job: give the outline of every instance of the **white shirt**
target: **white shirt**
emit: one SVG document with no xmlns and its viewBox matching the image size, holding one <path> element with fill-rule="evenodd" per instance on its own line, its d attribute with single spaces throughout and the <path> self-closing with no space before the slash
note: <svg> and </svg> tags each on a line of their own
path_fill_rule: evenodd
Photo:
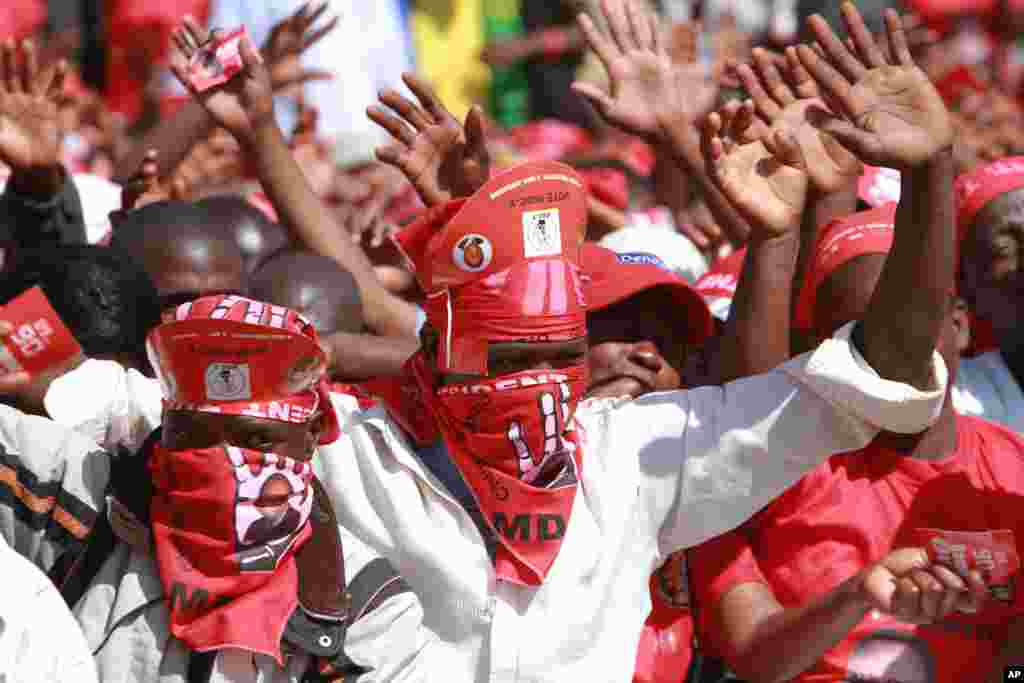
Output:
<svg viewBox="0 0 1024 683">
<path fill-rule="evenodd" d="M 98 680 L 95 664 L 81 629 L 50 579 L 34 565 L 10 548 L 0 535 L 0 571 L 4 587 L 0 596 L 0 680 L 4 683 L 93 683 Z"/>
<path fill-rule="evenodd" d="M 1024 394 L 999 351 L 992 351 L 970 358 L 961 358 L 952 396 L 954 408 L 962 414 L 980 417 L 1003 425 L 1019 433 L 1024 433 Z"/>
<path fill-rule="evenodd" d="M 340 17 L 336 28 L 308 50 L 303 60 L 306 67 L 335 73 L 334 80 L 305 84 L 304 91 L 307 101 L 318 109 L 320 131 L 329 139 L 338 139 L 341 154 L 372 159 L 372 146 L 388 142 L 389 136 L 366 117 L 365 108 L 376 101 L 378 90 L 389 87 L 406 92 L 400 73 L 412 70 L 412 57 L 397 0 L 327 0 L 328 11 L 318 24 L 322 25 L 331 16 Z M 212 0 L 209 26 L 230 29 L 245 24 L 255 44 L 261 46 L 274 25 L 290 16 L 304 4 L 307 0 Z M 294 116 L 290 114 L 281 123 L 287 133 L 294 125 Z"/>
<path fill-rule="evenodd" d="M 935 390 L 926 392 L 880 379 L 849 343 L 850 324 L 812 354 L 805 354 L 770 373 L 719 387 L 648 395 L 641 398 L 582 402 L 576 414 L 584 450 L 581 482 L 560 551 L 543 585 L 527 587 L 497 581 L 479 532 L 469 515 L 414 454 L 410 442 L 380 408 L 360 412 L 353 398 L 333 396 L 347 436 L 322 450 L 316 466 L 342 524 L 393 564 L 421 599 L 425 627 L 437 636 L 421 656 L 433 679 L 454 682 L 631 681 L 642 625 L 651 609 L 647 579 L 672 551 L 697 544 L 737 526 L 833 453 L 861 449 L 882 429 L 905 433 L 921 432 L 939 416 L 946 382 L 945 365 L 936 353 L 934 362 Z"/>
</svg>

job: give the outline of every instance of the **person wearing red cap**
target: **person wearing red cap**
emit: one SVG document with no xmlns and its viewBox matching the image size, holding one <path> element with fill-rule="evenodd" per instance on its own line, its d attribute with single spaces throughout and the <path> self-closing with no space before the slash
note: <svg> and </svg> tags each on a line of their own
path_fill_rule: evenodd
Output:
<svg viewBox="0 0 1024 683">
<path fill-rule="evenodd" d="M 999 422 L 1019 432 L 1024 432 L 1024 338 L 1021 334 L 1022 290 L 1022 265 L 1019 254 L 1024 240 L 1024 157 L 1010 157 L 985 165 L 959 177 L 955 185 L 961 253 L 960 289 L 982 326 L 991 325 L 997 348 L 961 361 L 961 371 L 956 390 L 957 407 L 963 412 Z"/>
<path fill-rule="evenodd" d="M 0 514 L 12 514 L 14 534 L 5 538 L 53 577 L 82 627 L 102 680 L 211 682 L 324 680 L 351 675 L 370 681 L 415 675 L 416 654 L 426 642 L 420 631 L 421 608 L 395 569 L 343 529 L 313 471 L 314 452 L 341 435 L 324 376 L 326 360 L 311 322 L 287 308 L 231 295 L 200 298 L 177 307 L 173 321 L 156 327 L 147 337 L 147 352 L 164 393 L 162 427 L 150 435 L 137 455 L 115 457 L 74 431 L 6 407 L 0 410 L 0 438 L 6 455 L 2 464 L 14 477 L 15 510 L 0 509 Z M 52 509 L 38 504 L 44 494 L 62 501 Z M 26 520 L 21 508 L 37 516 Z"/>
<path fill-rule="evenodd" d="M 930 561 L 913 532 L 920 528 L 980 532 L 1006 527 L 1024 533 L 1024 518 L 1016 510 L 1024 481 L 1019 455 L 1024 453 L 1024 440 L 992 423 L 956 414 L 950 385 L 939 422 L 915 438 L 883 434 L 863 451 L 833 456 L 746 524 L 691 551 L 691 575 L 701 613 L 699 628 L 701 642 L 747 680 L 840 681 L 883 678 L 903 683 L 978 680 L 1002 668 L 992 665 L 1001 651 L 1024 644 L 1007 633 L 1020 612 L 1015 604 L 988 604 L 975 616 L 950 613 L 958 591 L 970 585 L 979 601 L 970 608 L 977 610 L 988 593 L 981 576 L 957 577 Z M 820 235 L 796 309 L 796 318 L 820 340 L 844 323 L 864 317 L 894 241 L 895 205 L 887 205 L 834 221 Z M 960 354 L 966 346 L 967 319 L 961 301 L 951 295 L 938 347 L 955 378 Z M 902 590 L 900 574 L 908 574 L 925 597 L 917 605 L 904 594 L 891 604 L 902 601 L 904 611 L 886 609 L 884 581 L 897 580 L 897 597 Z M 948 505 L 950 499 L 959 501 L 954 512 Z"/>
</svg>

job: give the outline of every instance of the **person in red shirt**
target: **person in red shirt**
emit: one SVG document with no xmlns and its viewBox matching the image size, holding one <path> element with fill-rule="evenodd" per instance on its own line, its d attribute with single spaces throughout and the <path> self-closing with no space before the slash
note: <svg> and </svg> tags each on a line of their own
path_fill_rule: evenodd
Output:
<svg viewBox="0 0 1024 683">
<path fill-rule="evenodd" d="M 695 549 L 690 559 L 702 641 L 749 681 L 891 681 L 899 683 L 947 683 L 985 680 L 986 675 L 1002 675 L 1002 654 L 1024 653 L 1024 642 L 1011 637 L 1009 629 L 1024 611 L 1024 596 L 1016 595 L 1008 602 L 984 599 L 987 593 L 981 575 L 957 576 L 941 565 L 931 563 L 912 535 L 917 528 L 980 532 L 1008 528 L 1022 539 L 1024 530 L 1024 440 L 1004 428 L 979 419 L 956 415 L 949 396 L 937 425 L 920 435 L 906 438 L 883 434 L 862 451 L 834 456 L 740 528 Z M 796 312 L 798 320 L 805 316 L 818 336 L 863 316 L 892 244 L 895 207 L 888 205 L 832 222 L 819 240 Z M 938 346 L 953 376 L 967 341 L 965 312 L 953 294 Z M 970 594 L 972 614 L 954 610 L 957 599 Z"/>
</svg>

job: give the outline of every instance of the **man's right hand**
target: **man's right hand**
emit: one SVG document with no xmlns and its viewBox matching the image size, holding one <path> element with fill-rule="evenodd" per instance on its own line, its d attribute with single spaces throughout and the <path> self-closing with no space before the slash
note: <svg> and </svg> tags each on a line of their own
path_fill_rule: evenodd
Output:
<svg viewBox="0 0 1024 683">
<path fill-rule="evenodd" d="M 57 101 L 62 91 L 66 64 L 62 61 L 41 71 L 38 66 L 35 47 L 29 40 L 16 45 L 12 40 L 7 40 L 0 48 L 0 142 L 0 160 L 12 168 L 12 183 L 24 190 L 42 193 L 56 193 L 62 181 L 60 162 L 62 151 L 62 139 Z"/>
<path fill-rule="evenodd" d="M 931 563 L 924 548 L 902 548 L 892 552 L 874 565 L 861 572 L 859 579 L 860 597 L 871 607 L 892 615 L 908 623 L 931 623 L 939 621 L 956 611 L 973 614 L 980 610 L 988 596 L 988 590 L 980 574 L 972 571 L 966 580 L 945 566 Z"/>
</svg>

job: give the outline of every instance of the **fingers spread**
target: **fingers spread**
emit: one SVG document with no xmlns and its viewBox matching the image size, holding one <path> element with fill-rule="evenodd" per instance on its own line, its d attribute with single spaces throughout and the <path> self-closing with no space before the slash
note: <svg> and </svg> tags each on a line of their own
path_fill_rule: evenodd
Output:
<svg viewBox="0 0 1024 683">
<path fill-rule="evenodd" d="M 386 130 L 398 141 L 402 143 L 407 147 L 411 147 L 415 138 L 415 134 L 412 129 L 397 117 L 376 106 L 367 107 L 367 115 L 372 121 Z"/>
<path fill-rule="evenodd" d="M 828 24 L 820 15 L 814 15 L 808 19 L 808 25 L 829 60 L 844 76 L 852 81 L 858 80 L 866 70 L 856 56 L 850 52 Z"/>
</svg>

